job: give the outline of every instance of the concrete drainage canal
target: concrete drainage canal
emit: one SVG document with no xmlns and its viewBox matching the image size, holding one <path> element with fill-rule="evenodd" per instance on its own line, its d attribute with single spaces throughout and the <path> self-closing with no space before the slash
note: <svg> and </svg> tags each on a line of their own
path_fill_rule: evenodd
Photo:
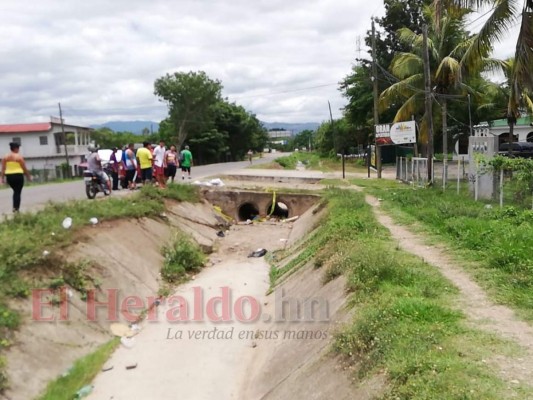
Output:
<svg viewBox="0 0 533 400">
<path fill-rule="evenodd" d="M 235 190 L 209 190 L 207 189 L 203 191 L 204 198 L 212 204 L 221 208 L 222 212 L 238 222 L 242 222 L 258 218 L 263 218 L 268 216 L 278 219 L 285 219 L 303 215 L 306 211 L 318 202 L 321 196 L 308 194 L 281 193 Z"/>
</svg>

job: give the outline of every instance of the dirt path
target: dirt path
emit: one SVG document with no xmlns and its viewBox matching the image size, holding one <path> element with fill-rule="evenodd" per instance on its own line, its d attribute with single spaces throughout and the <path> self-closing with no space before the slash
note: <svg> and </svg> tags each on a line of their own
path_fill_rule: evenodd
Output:
<svg viewBox="0 0 533 400">
<path fill-rule="evenodd" d="M 460 290 L 460 307 L 474 326 L 490 333 L 495 333 L 499 336 L 518 344 L 522 350 L 519 357 L 512 358 L 496 355 L 487 362 L 499 369 L 503 378 L 513 383 L 526 383 L 531 384 L 533 380 L 533 328 L 525 322 L 518 319 L 514 312 L 508 307 L 496 304 L 489 300 L 483 289 L 455 262 L 447 255 L 444 247 L 426 245 L 424 238 L 395 223 L 392 219 L 381 210 L 379 200 L 372 196 L 367 195 L 366 200 L 372 207 L 379 222 L 389 230 L 393 238 L 398 241 L 400 247 L 404 250 L 416 255 L 429 264 L 435 267 Z"/>
</svg>

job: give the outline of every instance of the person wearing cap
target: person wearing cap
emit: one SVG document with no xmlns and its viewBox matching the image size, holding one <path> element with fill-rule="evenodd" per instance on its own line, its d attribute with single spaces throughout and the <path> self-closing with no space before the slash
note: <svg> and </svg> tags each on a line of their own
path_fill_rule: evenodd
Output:
<svg viewBox="0 0 533 400">
<path fill-rule="evenodd" d="M 180 164 L 182 172 L 182 180 L 186 179 L 185 178 L 185 174 L 187 171 L 188 175 L 188 179 L 191 179 L 191 168 L 193 161 L 192 153 L 190 152 L 189 148 L 186 144 L 185 149 L 181 151 L 180 156 Z"/>
<path fill-rule="evenodd" d="M 13 191 L 13 212 L 18 214 L 21 201 L 21 194 L 24 184 L 24 174 L 30 182 L 31 180 L 31 176 L 26 167 L 24 159 L 19 153 L 20 148 L 20 144 L 15 142 L 9 143 L 10 151 L 2 160 L 1 168 L 0 181 L 2 184 L 6 181 Z"/>
<path fill-rule="evenodd" d="M 119 185 L 118 187 L 119 180 L 120 164 L 118 160 L 116 155 L 117 151 L 117 147 L 113 147 L 112 149 L 112 153 L 110 157 L 110 162 L 112 169 L 112 191 L 119 190 Z"/>
</svg>

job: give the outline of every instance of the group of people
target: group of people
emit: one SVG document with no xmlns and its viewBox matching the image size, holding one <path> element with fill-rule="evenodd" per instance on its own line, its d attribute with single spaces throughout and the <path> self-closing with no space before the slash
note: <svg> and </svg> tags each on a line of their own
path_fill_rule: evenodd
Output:
<svg viewBox="0 0 533 400">
<path fill-rule="evenodd" d="M 117 157 L 118 148 L 114 148 L 110 158 L 110 162 L 112 178 L 112 190 L 118 190 L 119 178 L 123 171 L 127 188 L 135 190 L 138 171 L 140 172 L 140 177 L 143 184 L 150 183 L 155 180 L 156 184 L 161 188 L 165 188 L 169 178 L 173 183 L 179 168 L 182 172 L 182 180 L 185 180 L 186 174 L 188 179 L 191 179 L 191 169 L 193 162 L 193 157 L 188 145 L 178 154 L 175 145 L 171 145 L 169 149 L 165 148 L 165 143 L 162 139 L 158 145 L 154 147 L 148 142 L 143 142 L 143 147 L 135 151 L 133 142 L 131 143 L 122 150 L 122 156 L 120 160 Z"/>
<path fill-rule="evenodd" d="M 179 168 L 182 172 L 182 181 L 187 176 L 191 180 L 191 168 L 194 160 L 188 145 L 179 154 L 176 150 L 176 146 L 172 145 L 167 150 L 164 141 L 160 141 L 154 149 L 149 142 L 144 142 L 143 147 L 135 151 L 133 142 L 124 148 L 121 159 L 117 159 L 117 148 L 113 148 L 113 152 L 110 159 L 112 182 L 105 172 L 96 146 L 89 146 L 90 155 L 87 160 L 88 170 L 98 175 L 108 194 L 112 190 L 117 190 L 121 173 L 124 174 L 128 189 L 135 189 L 138 166 L 140 167 L 141 179 L 143 183 L 150 183 L 155 179 L 156 184 L 161 188 L 165 188 L 169 178 L 173 183 Z M 20 207 L 22 190 L 26 179 L 31 182 L 32 177 L 26 166 L 24 158 L 20 153 L 20 144 L 16 142 L 9 143 L 10 152 L 1 159 L 0 184 L 6 183 L 13 189 L 13 212 L 18 214 Z"/>
</svg>

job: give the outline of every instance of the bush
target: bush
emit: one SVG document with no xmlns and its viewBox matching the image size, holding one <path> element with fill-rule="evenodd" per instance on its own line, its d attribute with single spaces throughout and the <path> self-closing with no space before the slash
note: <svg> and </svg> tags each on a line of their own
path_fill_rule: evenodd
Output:
<svg viewBox="0 0 533 400">
<path fill-rule="evenodd" d="M 165 258 L 163 266 L 161 270 L 161 274 L 164 280 L 170 283 L 177 283 L 185 279 L 188 272 L 198 272 L 203 266 L 205 262 L 205 256 L 197 245 L 191 241 L 188 237 L 183 234 L 176 234 L 176 235 L 172 244 L 163 248 L 163 253 Z"/>
</svg>

